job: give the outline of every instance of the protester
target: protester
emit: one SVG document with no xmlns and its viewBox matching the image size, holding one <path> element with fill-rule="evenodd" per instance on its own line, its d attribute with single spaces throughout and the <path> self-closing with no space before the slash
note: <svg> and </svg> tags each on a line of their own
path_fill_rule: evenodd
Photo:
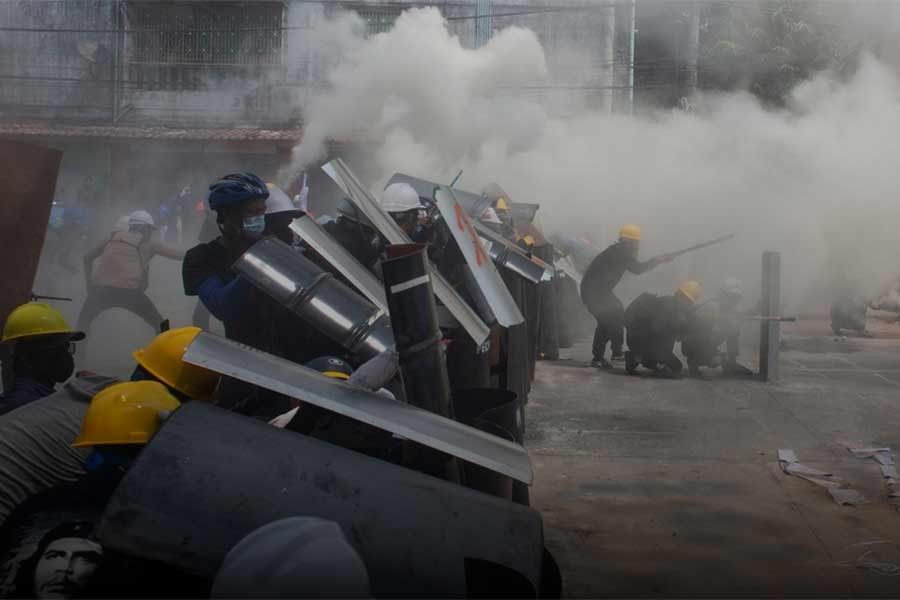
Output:
<svg viewBox="0 0 900 600">
<path fill-rule="evenodd" d="M 142 318 L 156 332 L 163 318 L 153 302 L 146 294 L 149 281 L 149 263 L 154 256 L 159 255 L 175 260 L 181 260 L 185 253 L 150 239 L 156 227 L 152 218 L 146 211 L 135 211 L 129 216 L 127 232 L 117 232 L 112 234 L 111 238 L 87 254 L 84 259 L 85 274 L 88 293 L 78 320 L 80 330 L 88 331 L 92 322 L 99 314 L 111 308 L 123 308 Z"/>
<path fill-rule="evenodd" d="M 77 481 L 85 474 L 84 465 L 88 452 L 70 446 L 78 435 L 91 399 L 109 386 L 119 382 L 114 378 L 91 374 L 81 374 L 70 381 L 60 390 L 0 417 L 0 526 L 14 510 L 28 500 L 47 490 Z M 168 388 L 169 393 L 182 400 L 205 400 L 211 398 L 219 378 L 217 373 L 183 362 L 182 357 L 187 347 L 199 333 L 199 329 L 188 327 L 168 331 L 159 335 L 145 347 L 134 352 L 137 364 L 131 379 L 161 382 Z"/>
<path fill-rule="evenodd" d="M 289 225 L 296 219 L 303 216 L 304 212 L 296 207 L 288 195 L 273 183 L 265 183 L 270 195 L 267 200 L 265 216 L 266 222 L 265 234 L 274 236 L 290 245 L 295 245 L 295 236 Z"/>
<path fill-rule="evenodd" d="M 386 187 L 380 201 L 382 207 L 397 223 L 406 234 L 411 236 L 418 226 L 420 216 L 424 207 L 417 192 L 408 183 L 394 183 Z"/>
<path fill-rule="evenodd" d="M 14 382 L 12 388 L 0 395 L 0 416 L 54 392 L 56 384 L 65 382 L 74 372 L 74 353 L 75 343 L 85 338 L 85 333 L 72 329 L 58 310 L 44 303 L 32 302 L 20 306 L 13 310 L 4 325 L 2 343 L 12 345 Z"/>
<path fill-rule="evenodd" d="M 622 303 L 614 294 L 614 289 L 626 271 L 636 274 L 644 273 L 669 260 L 669 256 L 660 256 L 641 263 L 637 259 L 641 237 L 641 229 L 634 225 L 625 225 L 620 229 L 618 241 L 596 256 L 589 265 L 581 283 L 581 297 L 584 304 L 594 317 L 597 323 L 593 338 L 592 349 L 593 357 L 591 365 L 600 368 L 610 368 L 611 364 L 605 360 L 607 342 L 611 345 L 612 360 L 622 359 L 624 336 L 624 309 Z"/>
<path fill-rule="evenodd" d="M 640 364 L 660 375 L 669 376 L 679 376 L 683 368 L 681 361 L 673 352 L 675 342 L 689 330 L 691 316 L 696 302 L 700 295 L 701 289 L 698 282 L 690 280 L 682 283 L 674 294 L 669 296 L 661 296 L 645 293 L 636 298 L 625 311 L 625 322 L 628 332 L 629 351 L 625 355 L 627 373 L 633 374 Z"/>
</svg>

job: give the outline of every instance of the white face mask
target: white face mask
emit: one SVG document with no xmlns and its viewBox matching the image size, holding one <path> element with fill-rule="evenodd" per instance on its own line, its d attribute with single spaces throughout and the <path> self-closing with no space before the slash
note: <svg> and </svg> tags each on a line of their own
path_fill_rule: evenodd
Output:
<svg viewBox="0 0 900 600">
<path fill-rule="evenodd" d="M 243 233 L 249 237 L 261 237 L 265 229 L 266 224 L 264 215 L 257 215 L 259 216 L 250 217 L 243 219 L 242 225 L 243 225 Z"/>
</svg>

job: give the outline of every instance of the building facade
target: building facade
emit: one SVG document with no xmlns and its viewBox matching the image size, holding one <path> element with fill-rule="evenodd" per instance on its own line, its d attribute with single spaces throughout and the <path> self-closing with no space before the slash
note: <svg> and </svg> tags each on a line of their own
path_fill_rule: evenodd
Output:
<svg viewBox="0 0 900 600">
<path fill-rule="evenodd" d="M 368 35 L 386 32 L 404 10 L 412 6 L 437 6 L 448 20 L 449 27 L 467 48 L 484 42 L 485 32 L 516 24 L 534 30 L 545 47 L 550 79 L 508 92 L 537 98 L 554 113 L 567 114 L 586 108 L 623 109 L 627 99 L 631 2 L 586 3 L 581 0 L 446 1 L 435 4 L 395 0 L 360 2 L 292 0 L 199 1 L 195 0 L 0 0 L 0 136 L 48 143 L 66 150 L 60 190 L 63 202 L 84 186 L 81 180 L 90 174 L 97 204 L 151 207 L 189 182 L 199 187 L 217 174 L 238 168 L 253 169 L 272 177 L 302 135 L 304 105 L 324 88 L 331 56 L 312 41 L 317 26 L 340 10 L 353 10 L 363 18 Z"/>
</svg>

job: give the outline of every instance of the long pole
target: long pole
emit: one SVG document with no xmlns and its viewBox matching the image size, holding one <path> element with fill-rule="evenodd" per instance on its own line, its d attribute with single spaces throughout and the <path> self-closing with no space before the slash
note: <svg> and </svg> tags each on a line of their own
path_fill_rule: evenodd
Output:
<svg viewBox="0 0 900 600">
<path fill-rule="evenodd" d="M 673 258 L 696 250 L 727 241 L 734 238 L 736 234 L 728 234 L 718 238 L 675 251 L 667 254 L 667 256 Z"/>
</svg>

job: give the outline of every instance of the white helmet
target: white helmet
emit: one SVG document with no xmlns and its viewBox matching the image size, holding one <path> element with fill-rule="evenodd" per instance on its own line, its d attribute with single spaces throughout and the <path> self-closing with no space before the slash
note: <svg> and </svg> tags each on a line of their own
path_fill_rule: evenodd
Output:
<svg viewBox="0 0 900 600">
<path fill-rule="evenodd" d="M 417 192 L 408 183 L 395 183 L 390 185 L 385 189 L 381 199 L 381 206 L 386 212 L 393 213 L 402 212 L 424 208 Z"/>
<path fill-rule="evenodd" d="M 300 211 L 294 204 L 286 193 L 280 187 L 267 181 L 266 185 L 269 191 L 269 196 L 266 202 L 266 210 L 265 214 L 273 214 L 290 212 L 299 213 Z"/>
<path fill-rule="evenodd" d="M 139 225 L 144 225 L 155 228 L 155 223 L 151 215 L 147 211 L 139 210 L 131 213 L 128 217 L 128 226 Z"/>
<path fill-rule="evenodd" d="M 482 213 L 480 217 L 480 221 L 490 224 L 501 225 L 502 222 L 499 218 L 496 212 L 493 208 L 489 206 Z"/>
<path fill-rule="evenodd" d="M 129 223 L 130 219 L 129 215 L 123 215 L 118 218 L 113 228 L 113 232 L 125 232 L 129 230 Z"/>
</svg>

